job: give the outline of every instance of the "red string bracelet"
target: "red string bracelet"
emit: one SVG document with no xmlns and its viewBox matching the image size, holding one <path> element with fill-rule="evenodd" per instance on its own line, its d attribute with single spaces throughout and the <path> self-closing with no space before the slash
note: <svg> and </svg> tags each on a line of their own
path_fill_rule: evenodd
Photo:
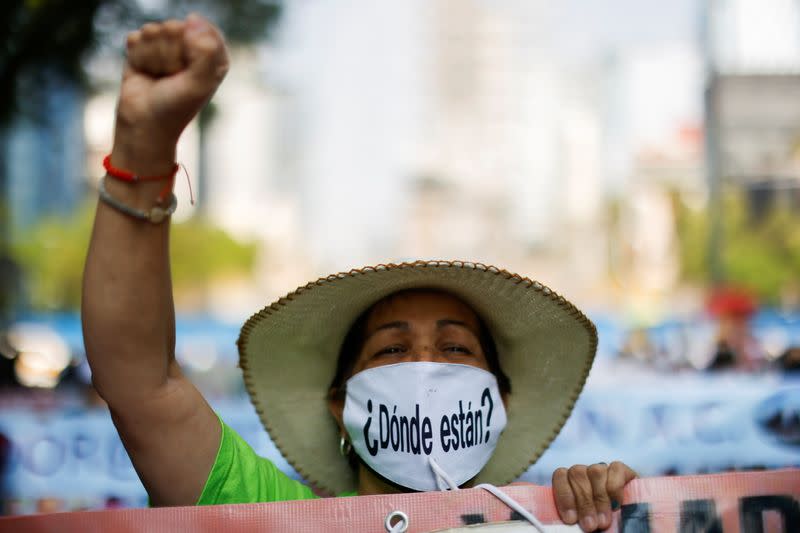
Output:
<svg viewBox="0 0 800 533">
<path fill-rule="evenodd" d="M 111 154 L 107 154 L 103 160 L 103 164 L 108 176 L 122 181 L 131 182 L 168 180 L 168 182 L 159 194 L 156 200 L 158 204 L 162 203 L 172 189 L 174 183 L 174 179 L 179 169 L 182 166 L 186 175 L 190 193 L 191 204 L 194 205 L 193 195 L 190 178 L 186 169 L 182 164 L 174 163 L 172 171 L 168 175 L 148 176 L 142 176 L 130 171 L 118 168 L 112 165 L 110 160 Z"/>
<path fill-rule="evenodd" d="M 179 168 L 179 164 L 175 163 L 171 172 L 167 175 L 151 176 L 141 176 L 132 172 L 114 167 L 111 163 L 110 159 L 111 155 L 109 154 L 103 159 L 103 165 L 109 176 L 124 181 L 129 181 L 133 182 L 140 181 L 156 181 L 170 178 L 174 178 Z"/>
</svg>

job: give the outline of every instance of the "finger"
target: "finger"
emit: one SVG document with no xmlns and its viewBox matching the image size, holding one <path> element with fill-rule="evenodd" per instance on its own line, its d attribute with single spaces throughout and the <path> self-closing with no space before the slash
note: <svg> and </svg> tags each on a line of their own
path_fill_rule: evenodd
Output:
<svg viewBox="0 0 800 533">
<path fill-rule="evenodd" d="M 141 40 L 141 32 L 137 30 L 136 31 L 132 31 L 127 34 L 126 41 L 126 54 L 136 47 Z"/>
<path fill-rule="evenodd" d="M 126 66 L 135 69 L 135 65 L 140 61 L 138 57 L 140 53 L 139 47 L 142 40 L 142 36 L 141 31 L 137 30 L 128 33 L 126 40 Z"/>
<path fill-rule="evenodd" d="M 220 81 L 228 71 L 228 56 L 222 35 L 211 23 L 199 15 L 191 14 L 186 19 L 184 35 L 185 58 L 190 74 L 197 79 L 205 82 L 209 80 Z"/>
<path fill-rule="evenodd" d="M 155 22 L 149 22 L 144 24 L 143 24 L 140 30 L 142 35 L 145 40 L 153 38 L 160 34 L 160 24 Z"/>
<path fill-rule="evenodd" d="M 611 525 L 611 500 L 607 492 L 607 478 L 608 466 L 603 463 L 590 465 L 587 470 L 587 475 L 592 487 L 594 503 L 597 514 L 597 524 L 599 529 L 605 529 Z"/>
<path fill-rule="evenodd" d="M 587 467 L 583 465 L 577 465 L 572 467 L 568 471 L 568 479 L 575 497 L 580 527 L 587 532 L 595 531 L 598 523 L 594 503 L 592 487 L 587 474 Z"/>
<path fill-rule="evenodd" d="M 166 75 L 174 74 L 180 71 L 185 67 L 184 60 L 183 40 L 184 22 L 177 20 L 170 20 L 162 23 L 162 34 L 159 43 L 159 52 L 162 57 L 164 73 Z"/>
<path fill-rule="evenodd" d="M 150 76 L 156 77 L 161 75 L 164 72 L 161 54 L 159 49 L 160 45 L 160 25 L 156 23 L 147 23 L 139 30 L 140 36 L 134 47 L 129 48 L 129 60 L 132 67 L 136 70 Z"/>
<path fill-rule="evenodd" d="M 552 479 L 552 488 L 556 506 L 562 521 L 566 524 L 571 525 L 575 524 L 578 518 L 575 499 L 573 492 L 568 479 L 568 473 L 567 469 L 562 467 L 555 470 Z"/>
<path fill-rule="evenodd" d="M 637 473 L 625 464 L 616 460 L 608 467 L 606 487 L 608 494 L 612 500 L 618 503 L 623 501 L 623 493 L 625 485 L 632 480 L 638 477 Z"/>
</svg>

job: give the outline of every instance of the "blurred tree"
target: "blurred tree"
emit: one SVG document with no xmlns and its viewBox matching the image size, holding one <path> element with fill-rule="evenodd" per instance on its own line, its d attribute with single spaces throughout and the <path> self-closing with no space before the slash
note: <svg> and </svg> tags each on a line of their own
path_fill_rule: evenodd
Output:
<svg viewBox="0 0 800 533">
<path fill-rule="evenodd" d="M 85 82 L 83 66 L 85 58 L 100 44 L 119 49 L 124 45 L 123 35 L 147 21 L 184 16 L 193 10 L 206 15 L 223 29 L 229 42 L 236 44 L 249 43 L 266 37 L 280 14 L 280 3 L 276 0 L 164 0 L 160 2 L 146 2 L 146 7 L 135 0 L 83 0 L 79 2 L 67 0 L 11 0 L 0 3 L 0 124 L 7 124 L 16 111 L 35 111 L 35 101 L 36 92 L 48 88 L 38 83 L 41 72 L 55 69 L 70 80 Z"/>
<path fill-rule="evenodd" d="M 95 41 L 94 16 L 102 0 L 88 0 L 81 2 L 34 0 L 13 0 L 0 3 L 0 103 L 0 123 L 6 124 L 18 110 L 35 111 L 36 93 L 47 89 L 37 82 L 42 71 L 55 69 L 70 79 L 83 80 L 81 62 L 86 52 L 90 50 Z"/>
<path fill-rule="evenodd" d="M 0 327 L 14 299 L 6 297 L 16 289 L 17 281 L 14 275 L 13 260 L 9 255 L 7 191 L 5 132 L 18 112 L 36 120 L 44 92 L 52 89 L 53 79 L 78 84 L 88 89 L 88 78 L 84 70 L 85 59 L 100 46 L 120 52 L 124 45 L 124 34 L 147 21 L 182 17 L 193 11 L 203 14 L 220 26 L 231 44 L 245 44 L 267 37 L 280 13 L 280 0 L 160 0 L 142 2 L 135 0 L 8 0 L 0 3 Z M 207 127 L 213 115 L 205 112 L 201 126 Z M 205 128 L 201 128 L 201 138 L 205 137 Z"/>
<path fill-rule="evenodd" d="M 45 220 L 29 229 L 13 246 L 12 252 L 24 271 L 31 307 L 38 310 L 73 310 L 79 308 L 81 295 L 82 273 L 94 215 L 94 203 L 88 203 L 69 219 L 57 218 Z M 240 243 L 229 236 L 226 232 L 199 219 L 193 219 L 187 222 L 174 224 L 171 239 L 171 261 L 176 294 L 205 286 L 217 279 L 224 277 L 249 276 L 252 272 L 256 256 L 256 245 L 252 243 Z"/>
<path fill-rule="evenodd" d="M 204 287 L 216 280 L 225 277 L 248 276 L 252 273 L 256 258 L 257 248 L 255 243 L 241 243 L 235 240 L 225 231 L 210 224 L 201 218 L 195 217 L 186 222 L 174 224 L 170 238 L 171 264 L 176 292 Z"/>
<path fill-rule="evenodd" d="M 749 214 L 744 196 L 740 191 L 728 190 L 722 199 L 722 221 L 725 238 L 721 250 L 722 267 L 725 274 L 724 282 L 749 288 L 769 303 L 777 303 L 783 290 L 800 282 L 800 213 L 786 205 L 777 205 L 755 220 Z M 706 246 L 710 229 L 710 221 L 707 209 L 693 210 L 681 201 L 676 194 L 674 202 L 680 250 L 682 274 L 687 281 L 711 283 L 711 276 Z"/>
<path fill-rule="evenodd" d="M 36 112 L 39 108 L 36 104 L 47 89 L 53 72 L 69 80 L 82 80 L 81 58 L 93 41 L 93 16 L 100 2 L 96 0 L 80 2 L 52 2 L 28 0 L 11 0 L 0 3 L 0 261 L 5 267 L 0 269 L 0 327 L 7 320 L 9 311 L 19 300 L 13 295 L 19 292 L 18 268 L 8 251 L 8 226 L 9 214 L 6 200 L 8 185 L 5 138 L 5 131 L 17 111 L 25 111 L 31 118 L 38 118 Z M 55 13 L 56 6 L 61 13 Z"/>
</svg>

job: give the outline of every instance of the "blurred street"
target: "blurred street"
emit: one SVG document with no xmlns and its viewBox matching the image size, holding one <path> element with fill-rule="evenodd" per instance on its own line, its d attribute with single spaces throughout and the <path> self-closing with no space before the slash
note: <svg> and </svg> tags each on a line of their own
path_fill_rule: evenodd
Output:
<svg viewBox="0 0 800 533">
<path fill-rule="evenodd" d="M 600 332 L 598 356 L 576 410 L 549 450 L 520 479 L 548 485 L 555 467 L 620 459 L 645 476 L 800 467 L 800 0 L 565 0 L 470 0 L 221 2 L 103 1 L 72 10 L 59 2 L 17 2 L 0 14 L 17 26 L 3 29 L 0 71 L 7 108 L 0 109 L 0 507 L 3 515 L 147 505 L 147 497 L 92 382 L 80 324 L 81 279 L 104 156 L 111 150 L 125 34 L 146 20 L 182 16 L 195 9 L 220 24 L 230 40 L 232 65 L 225 83 L 181 138 L 174 221 L 171 240 L 177 327 L 177 360 L 220 415 L 263 455 L 297 478 L 264 431 L 245 393 L 235 343 L 242 323 L 252 314 L 316 277 L 367 265 L 423 259 L 456 259 L 498 266 L 545 284 L 586 310 Z M 55 45 L 43 48 L 41 35 L 53 36 Z"/>
</svg>

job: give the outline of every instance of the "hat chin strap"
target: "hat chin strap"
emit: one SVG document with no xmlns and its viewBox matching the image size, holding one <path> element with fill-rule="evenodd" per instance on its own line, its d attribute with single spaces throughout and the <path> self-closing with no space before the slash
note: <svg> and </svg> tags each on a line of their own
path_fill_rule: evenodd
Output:
<svg viewBox="0 0 800 533">
<path fill-rule="evenodd" d="M 484 483 L 474 487 L 488 491 L 521 516 L 531 523 L 535 529 L 541 533 L 546 533 L 545 527 L 535 516 L 507 494 L 492 484 Z M 435 460 L 433 457 L 429 456 L 429 464 L 436 478 L 437 485 L 440 491 L 453 490 L 460 490 L 460 488 L 439 464 Z"/>
</svg>

